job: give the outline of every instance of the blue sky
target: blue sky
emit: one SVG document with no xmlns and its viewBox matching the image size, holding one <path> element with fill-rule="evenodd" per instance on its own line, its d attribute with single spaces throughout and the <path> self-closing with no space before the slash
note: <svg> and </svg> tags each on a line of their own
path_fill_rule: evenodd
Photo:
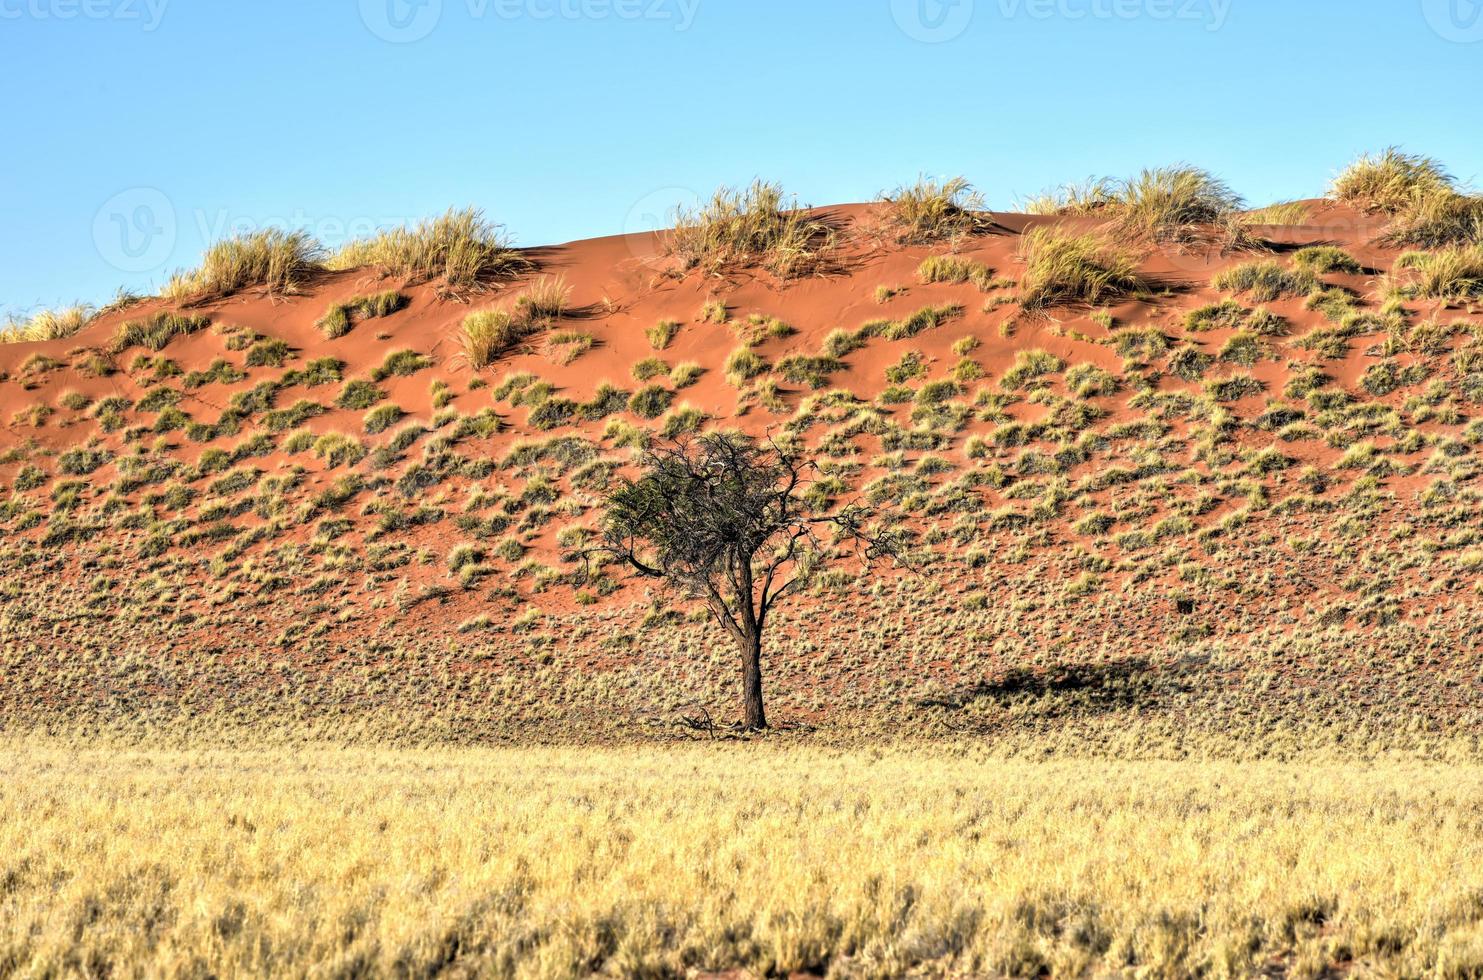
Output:
<svg viewBox="0 0 1483 980">
<path fill-rule="evenodd" d="M 1483 173 L 1483 4 L 1462 0 L 831 0 L 0 0 L 0 77 L 4 80 L 7 147 L 0 164 L 0 312 L 17 313 L 78 301 L 105 302 L 120 285 L 147 291 L 225 232 L 273 223 L 305 226 L 333 245 L 350 232 L 474 203 L 505 225 L 520 244 L 541 244 L 649 227 L 675 202 L 759 175 L 778 180 L 810 204 L 865 199 L 919 174 L 966 174 L 998 208 L 1054 183 L 1184 160 L 1215 170 L 1255 203 L 1320 193 L 1333 171 L 1361 151 L 1395 143 L 1442 158 L 1463 179 Z"/>
</svg>

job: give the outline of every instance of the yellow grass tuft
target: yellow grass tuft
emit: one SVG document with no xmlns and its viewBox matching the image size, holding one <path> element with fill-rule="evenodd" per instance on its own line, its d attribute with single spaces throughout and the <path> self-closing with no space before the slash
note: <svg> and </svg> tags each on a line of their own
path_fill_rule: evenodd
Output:
<svg viewBox="0 0 1483 980">
<path fill-rule="evenodd" d="M 163 297 L 178 303 L 205 301 L 227 296 L 247 288 L 261 286 L 270 294 L 289 295 L 298 292 L 309 278 L 321 269 L 324 250 L 307 232 L 269 228 L 215 243 L 207 249 L 200 267 L 192 271 L 175 273 L 162 292 Z"/>
<path fill-rule="evenodd" d="M 437 218 L 425 220 L 414 226 L 386 230 L 371 237 L 347 243 L 328 262 L 330 269 L 344 269 L 374 266 L 410 284 L 437 281 L 444 290 L 455 293 L 476 290 L 495 278 L 530 269 L 530 263 L 511 247 L 501 226 L 487 221 L 479 209 L 468 208 L 460 210 L 451 209 Z"/>
<path fill-rule="evenodd" d="M 1376 155 L 1364 154 L 1338 175 L 1331 185 L 1330 196 L 1336 200 L 1365 210 L 1396 214 L 1412 205 L 1418 198 L 1454 190 L 1454 181 L 1439 162 L 1429 157 L 1405 153 L 1396 147 L 1391 147 Z"/>
<path fill-rule="evenodd" d="M 0 328 L 0 343 L 35 342 L 66 338 L 75 335 L 90 323 L 94 315 L 92 307 L 80 304 L 60 311 L 44 311 L 24 320 L 12 319 L 4 328 Z"/>
<path fill-rule="evenodd" d="M 814 218 L 794 200 L 786 200 L 780 185 L 758 181 L 743 190 L 720 188 L 705 205 L 694 209 L 677 209 L 669 249 L 687 270 L 697 268 L 711 273 L 728 266 L 758 264 L 784 279 L 815 272 L 835 245 L 835 233 L 828 225 Z"/>
<path fill-rule="evenodd" d="M 924 244 L 970 234 L 987 224 L 982 213 L 985 206 L 982 198 L 965 178 L 960 176 L 942 180 L 921 177 L 913 184 L 900 187 L 893 192 L 882 196 L 886 220 L 894 230 L 897 242 L 904 244 Z"/>
<path fill-rule="evenodd" d="M 1038 227 L 1026 232 L 1021 244 L 1020 256 L 1026 267 L 1020 282 L 1020 302 L 1023 309 L 1032 310 L 1056 304 L 1077 302 L 1094 303 L 1144 289 L 1146 285 L 1137 273 L 1137 262 L 1127 251 L 1095 235 L 1080 235 L 1063 232 L 1053 227 Z"/>
</svg>

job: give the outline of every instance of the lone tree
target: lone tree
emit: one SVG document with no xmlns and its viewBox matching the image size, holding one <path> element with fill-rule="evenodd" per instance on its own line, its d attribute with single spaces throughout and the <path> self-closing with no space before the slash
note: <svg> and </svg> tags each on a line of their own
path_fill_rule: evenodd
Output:
<svg viewBox="0 0 1483 980">
<path fill-rule="evenodd" d="M 852 552 L 867 566 L 883 556 L 899 557 L 896 539 L 890 533 L 866 531 L 871 512 L 855 503 L 830 512 L 812 504 L 807 492 L 814 467 L 791 450 L 735 434 L 708 434 L 646 450 L 640 458 L 641 477 L 625 481 L 609 495 L 601 543 L 583 553 L 586 557 L 607 556 L 707 604 L 716 621 L 735 639 L 741 659 L 745 729 L 767 728 L 762 685 L 763 638 L 769 615 L 778 601 L 796 591 L 809 576 L 835 558 Z M 832 532 L 827 545 L 818 535 L 824 529 Z"/>
</svg>

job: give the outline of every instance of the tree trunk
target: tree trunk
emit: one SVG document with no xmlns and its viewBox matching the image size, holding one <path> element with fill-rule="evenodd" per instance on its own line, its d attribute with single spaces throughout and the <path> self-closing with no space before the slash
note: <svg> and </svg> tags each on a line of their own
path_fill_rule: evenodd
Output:
<svg viewBox="0 0 1483 980">
<path fill-rule="evenodd" d="M 749 636 L 744 636 L 739 639 L 743 670 L 744 725 L 747 730 L 761 730 L 767 728 L 762 689 L 761 654 L 761 638 L 760 631 Z"/>
</svg>

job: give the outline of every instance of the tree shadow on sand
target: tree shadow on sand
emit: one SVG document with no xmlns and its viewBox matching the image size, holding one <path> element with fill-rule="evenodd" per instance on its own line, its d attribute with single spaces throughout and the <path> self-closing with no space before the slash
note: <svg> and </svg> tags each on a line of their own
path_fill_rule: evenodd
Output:
<svg viewBox="0 0 1483 980">
<path fill-rule="evenodd" d="M 914 705 L 917 709 L 939 709 L 956 714 L 973 714 L 985 708 L 1023 706 L 1033 701 L 1044 715 L 1095 715 L 1112 713 L 1150 705 L 1183 688 L 1170 673 L 1155 666 L 1145 657 L 1127 657 L 1096 664 L 1064 664 L 1045 670 L 1018 668 L 956 688 L 940 696 L 918 700 Z"/>
</svg>

